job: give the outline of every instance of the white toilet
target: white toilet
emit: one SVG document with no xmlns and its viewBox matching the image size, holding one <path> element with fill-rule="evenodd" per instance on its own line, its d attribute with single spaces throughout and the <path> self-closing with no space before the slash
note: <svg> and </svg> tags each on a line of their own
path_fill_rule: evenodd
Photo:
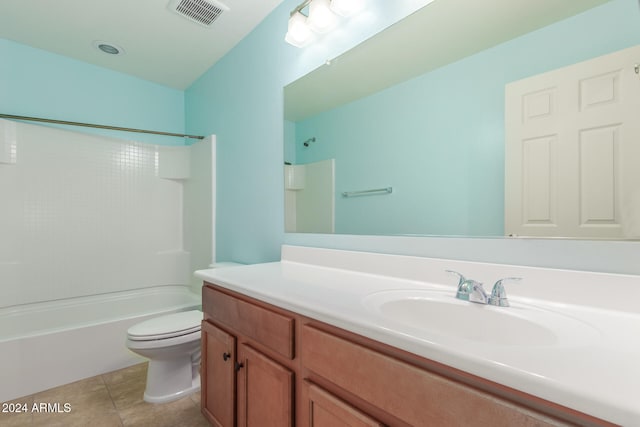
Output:
<svg viewBox="0 0 640 427">
<path fill-rule="evenodd" d="M 151 403 L 163 403 L 178 399 L 198 391 L 200 387 L 200 371 L 201 322 L 204 314 L 198 310 L 193 310 L 165 315 L 144 321 L 133 326 L 128 329 L 126 346 L 132 351 L 149 359 L 146 388 L 144 394 L 144 400 Z"/>
</svg>

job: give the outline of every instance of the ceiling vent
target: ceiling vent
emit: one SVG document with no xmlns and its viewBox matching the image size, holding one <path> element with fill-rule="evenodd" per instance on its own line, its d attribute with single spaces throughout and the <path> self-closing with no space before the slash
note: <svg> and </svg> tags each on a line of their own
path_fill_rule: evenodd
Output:
<svg viewBox="0 0 640 427">
<path fill-rule="evenodd" d="M 215 0 L 173 0 L 168 4 L 169 9 L 192 21 L 207 27 L 210 27 L 213 23 L 224 11 L 228 11 L 229 7 Z"/>
</svg>

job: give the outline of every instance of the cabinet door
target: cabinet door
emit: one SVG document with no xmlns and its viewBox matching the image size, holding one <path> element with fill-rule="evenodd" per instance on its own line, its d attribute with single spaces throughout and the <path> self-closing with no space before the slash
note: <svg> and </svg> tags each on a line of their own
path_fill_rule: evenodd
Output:
<svg viewBox="0 0 640 427">
<path fill-rule="evenodd" d="M 236 392 L 234 367 L 235 353 L 235 337 L 206 321 L 202 321 L 202 329 L 201 405 L 202 412 L 215 427 L 235 427 L 235 396 Z"/>
<path fill-rule="evenodd" d="M 286 368 L 246 344 L 242 344 L 238 351 L 238 427 L 289 427 L 293 425 L 293 373 Z"/>
<path fill-rule="evenodd" d="M 308 406 L 309 414 L 309 427 L 384 427 L 382 424 L 326 391 L 312 383 L 305 381 L 304 386 L 304 398 Z"/>
</svg>

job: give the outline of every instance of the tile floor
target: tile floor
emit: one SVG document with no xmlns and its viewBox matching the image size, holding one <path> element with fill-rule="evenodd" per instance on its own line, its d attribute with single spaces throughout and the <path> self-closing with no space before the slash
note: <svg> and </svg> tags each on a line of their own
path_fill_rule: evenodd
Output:
<svg viewBox="0 0 640 427">
<path fill-rule="evenodd" d="M 142 400 L 146 379 L 147 364 L 144 363 L 58 387 L 15 400 L 10 403 L 26 404 L 28 409 L 26 413 L 0 413 L 0 427 L 30 427 L 66 427 L 126 427 L 130 426 L 141 427 L 205 427 L 210 425 L 200 413 L 200 393 L 193 394 L 176 401 L 163 404 L 150 404 Z M 60 412 L 32 411 L 34 403 L 38 404 L 45 403 L 59 404 Z M 65 413 L 64 404 L 69 404 L 71 410 Z M 55 410 L 55 406 L 48 406 Z"/>
</svg>

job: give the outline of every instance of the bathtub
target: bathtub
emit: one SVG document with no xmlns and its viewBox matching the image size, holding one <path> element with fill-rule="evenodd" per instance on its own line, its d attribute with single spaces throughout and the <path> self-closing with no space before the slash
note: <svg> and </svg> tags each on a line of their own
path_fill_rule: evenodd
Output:
<svg viewBox="0 0 640 427">
<path fill-rule="evenodd" d="M 142 320 L 167 313 L 201 308 L 201 296 L 193 293 L 188 286 L 160 286 L 156 287 L 18 306 L 0 309 L 0 403 L 64 384 L 129 366 L 144 361 L 141 357 L 129 351 L 125 345 L 127 328 Z"/>
</svg>

